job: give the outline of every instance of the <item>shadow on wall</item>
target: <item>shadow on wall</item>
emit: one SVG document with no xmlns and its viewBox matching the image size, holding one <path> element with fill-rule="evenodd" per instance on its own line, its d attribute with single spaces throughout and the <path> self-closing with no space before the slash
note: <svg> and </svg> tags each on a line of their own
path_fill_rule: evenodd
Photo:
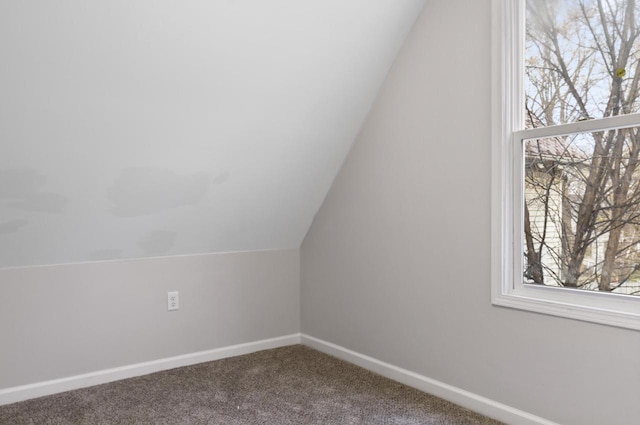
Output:
<svg viewBox="0 0 640 425">
<path fill-rule="evenodd" d="M 183 206 L 193 205 L 200 201 L 207 193 L 212 182 L 209 176 L 203 172 L 187 175 L 179 175 L 169 170 L 150 167 L 136 167 L 124 169 L 114 183 L 107 191 L 107 196 L 114 206 L 109 210 L 115 215 L 125 217 L 131 217 L 148 215 Z"/>
<path fill-rule="evenodd" d="M 226 170 L 212 177 L 205 172 L 179 174 L 171 170 L 153 167 L 130 167 L 122 170 L 105 193 L 112 206 L 107 208 L 112 217 L 142 217 L 160 213 L 177 208 L 192 206 L 203 200 L 210 191 L 212 185 L 221 185 L 227 182 L 231 176 Z M 0 235 L 5 242 L 36 223 L 47 231 L 52 222 L 46 214 L 64 212 L 70 202 L 66 196 L 42 190 L 47 186 L 47 178 L 36 169 L 0 169 Z M 175 250 L 179 236 L 178 232 L 170 229 L 139 227 L 141 223 L 132 222 L 133 228 L 127 228 L 127 233 L 134 233 L 135 242 L 122 246 L 109 238 L 98 240 L 91 239 L 100 233 L 85 234 L 83 239 L 86 243 L 84 257 L 84 261 L 101 261 L 127 258 L 137 250 L 137 255 L 152 257 L 170 254 Z M 37 244 L 41 247 L 65 245 L 63 241 L 47 239 L 40 233 L 30 235 L 30 239 L 20 239 L 21 243 Z M 78 261 L 65 259 L 60 260 L 56 258 L 48 262 L 59 262 Z M 45 213 L 41 215 L 27 215 L 24 211 Z M 5 250 L 13 250 L 6 244 L 0 247 Z M 66 222 L 74 219 L 70 216 Z"/>
<path fill-rule="evenodd" d="M 46 192 L 41 190 L 46 183 L 46 178 L 34 170 L 28 169 L 6 169 L 0 171 L 0 201 L 4 207 L 28 211 L 52 213 L 58 213 L 63 211 L 68 203 L 68 199 L 64 196 L 56 193 Z"/>
<path fill-rule="evenodd" d="M 177 232 L 157 230 L 148 233 L 138 241 L 138 245 L 143 251 L 146 256 L 156 256 L 168 253 L 174 245 L 177 237 Z"/>
<path fill-rule="evenodd" d="M 174 246 L 178 235 L 176 231 L 156 230 L 147 233 L 138 240 L 137 245 L 142 251 L 144 255 L 150 257 L 166 255 Z M 124 257 L 124 251 L 120 249 L 105 248 L 96 250 L 90 253 L 86 260 L 93 261 L 98 261 L 119 259 Z"/>
<path fill-rule="evenodd" d="M 89 261 L 93 261 L 112 260 L 119 259 L 123 257 L 123 249 L 98 249 L 90 253 L 86 259 Z"/>
<path fill-rule="evenodd" d="M 25 219 L 17 219 L 4 222 L 0 222 L 0 234 L 8 234 L 17 232 L 21 228 L 27 225 L 29 221 Z"/>
</svg>

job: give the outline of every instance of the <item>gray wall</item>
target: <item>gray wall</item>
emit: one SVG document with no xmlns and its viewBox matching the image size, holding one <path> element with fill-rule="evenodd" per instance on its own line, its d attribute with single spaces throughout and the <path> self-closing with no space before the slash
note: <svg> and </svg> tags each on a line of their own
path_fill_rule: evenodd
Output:
<svg viewBox="0 0 640 425">
<path fill-rule="evenodd" d="M 1 305 L 0 310 L 0 389 L 85 373 L 291 334 L 299 332 L 299 249 L 206 255 L 0 270 Z M 180 291 L 180 310 L 167 312 L 167 291 Z"/>
<path fill-rule="evenodd" d="M 491 0 L 471 1 L 429 0 L 391 72 L 359 136 L 302 245 L 302 332 L 566 425 L 636 425 L 640 416 L 640 333 L 632 331 L 496 307 L 490 303 L 490 172 L 490 130 Z"/>
</svg>

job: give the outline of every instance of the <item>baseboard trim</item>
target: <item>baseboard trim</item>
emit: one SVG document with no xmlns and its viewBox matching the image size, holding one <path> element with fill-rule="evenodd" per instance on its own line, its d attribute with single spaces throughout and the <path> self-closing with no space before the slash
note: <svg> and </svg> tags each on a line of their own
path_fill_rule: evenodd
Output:
<svg viewBox="0 0 640 425">
<path fill-rule="evenodd" d="M 263 350 L 298 344 L 302 341 L 300 333 L 283 336 L 193 353 L 162 359 L 109 369 L 48 381 L 4 389 L 0 390 L 0 406 L 30 399 L 77 389 L 111 382 L 123 379 L 144 375 L 165 370 L 247 354 Z"/>
<path fill-rule="evenodd" d="M 332 343 L 304 334 L 293 334 L 285 336 L 251 342 L 120 367 L 93 372 L 85 374 L 4 389 L 0 390 L 0 406 L 39 397 L 111 382 L 175 368 L 247 354 L 263 350 L 298 344 L 303 344 L 404 384 L 452 402 L 474 411 L 512 425 L 560 425 L 556 423 L 476 394 L 356 352 Z"/>
<path fill-rule="evenodd" d="M 337 345 L 308 335 L 301 334 L 301 343 L 312 348 L 359 366 L 378 374 L 449 401 L 466 408 L 511 425 L 560 425 L 556 423 L 465 390 L 384 362 Z"/>
</svg>

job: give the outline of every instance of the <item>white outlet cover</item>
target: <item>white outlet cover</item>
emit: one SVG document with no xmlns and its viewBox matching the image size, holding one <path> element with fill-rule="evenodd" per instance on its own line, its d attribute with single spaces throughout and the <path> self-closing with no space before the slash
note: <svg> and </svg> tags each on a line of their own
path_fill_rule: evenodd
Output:
<svg viewBox="0 0 640 425">
<path fill-rule="evenodd" d="M 177 310 L 179 309 L 179 293 L 178 291 L 174 291 L 172 292 L 168 292 L 167 298 L 168 306 L 168 311 Z"/>
</svg>

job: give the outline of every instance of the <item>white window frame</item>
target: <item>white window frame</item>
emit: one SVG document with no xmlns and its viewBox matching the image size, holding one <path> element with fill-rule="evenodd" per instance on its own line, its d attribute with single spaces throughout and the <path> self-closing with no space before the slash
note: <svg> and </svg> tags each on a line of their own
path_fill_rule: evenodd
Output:
<svg viewBox="0 0 640 425">
<path fill-rule="evenodd" d="M 573 289 L 524 284 L 522 272 L 523 268 L 523 188 L 522 140 L 635 126 L 640 126 L 640 114 L 625 115 L 595 120 L 524 130 L 524 46 L 525 0 L 493 0 L 492 7 L 492 213 L 492 267 L 491 271 L 492 291 L 492 304 L 501 306 L 632 329 L 640 330 L 640 297 Z"/>
</svg>

